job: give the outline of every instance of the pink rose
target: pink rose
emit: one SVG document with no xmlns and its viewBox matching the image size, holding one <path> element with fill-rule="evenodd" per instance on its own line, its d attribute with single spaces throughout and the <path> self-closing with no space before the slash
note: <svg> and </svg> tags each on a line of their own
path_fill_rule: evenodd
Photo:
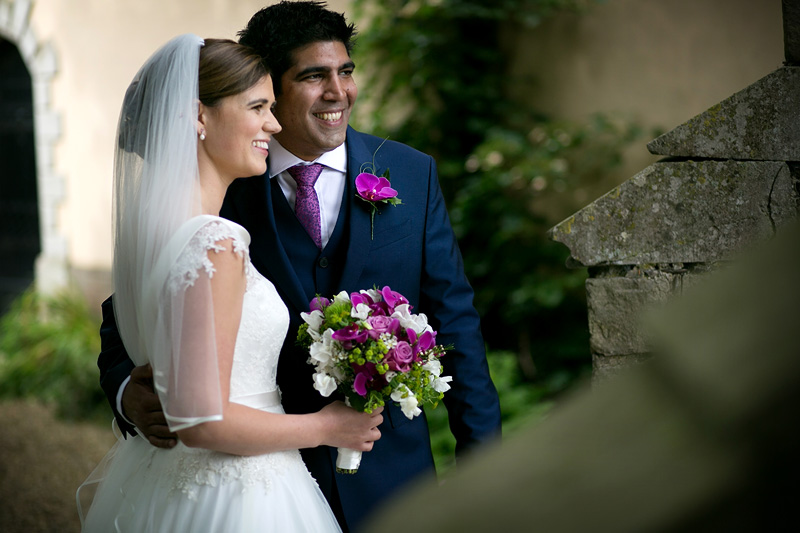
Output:
<svg viewBox="0 0 800 533">
<path fill-rule="evenodd" d="M 385 359 L 391 370 L 402 372 L 404 373 L 409 371 L 414 358 L 414 352 L 410 345 L 404 341 L 399 341 L 395 347 L 388 352 Z"/>
</svg>

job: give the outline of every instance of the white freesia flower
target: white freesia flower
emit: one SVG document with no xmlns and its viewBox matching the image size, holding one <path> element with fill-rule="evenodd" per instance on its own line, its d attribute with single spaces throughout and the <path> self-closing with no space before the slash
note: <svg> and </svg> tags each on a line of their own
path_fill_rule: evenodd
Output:
<svg viewBox="0 0 800 533">
<path fill-rule="evenodd" d="M 334 296 L 334 302 L 348 302 L 350 301 L 350 297 L 347 291 L 341 291 L 341 292 Z"/>
<path fill-rule="evenodd" d="M 441 373 L 442 367 L 441 362 L 437 359 L 429 359 L 426 363 L 422 365 L 423 370 L 434 376 L 438 377 Z"/>
<path fill-rule="evenodd" d="M 337 388 L 336 381 L 332 376 L 322 373 L 316 373 L 313 375 L 314 383 L 314 388 L 320 392 L 320 394 L 326 397 L 330 396 Z"/>
<path fill-rule="evenodd" d="M 330 371 L 337 383 L 339 382 L 343 382 L 345 381 L 347 376 L 345 374 L 338 366 L 333 366 L 330 370 Z"/>
<path fill-rule="evenodd" d="M 402 383 L 396 390 L 391 393 L 391 399 L 400 404 L 400 407 L 405 416 L 409 419 L 419 415 L 422 411 L 418 406 L 418 400 L 410 390 Z"/>
<path fill-rule="evenodd" d="M 332 362 L 334 344 L 335 342 L 332 338 L 333 329 L 328 328 L 321 336 L 320 338 L 309 347 L 309 353 L 318 369 L 320 365 L 329 366 Z"/>
<path fill-rule="evenodd" d="M 373 301 L 374 302 L 378 302 L 383 300 L 382 296 L 380 292 L 374 289 L 367 289 L 369 290 L 364 290 L 358 291 L 362 294 L 365 294 L 370 297 Z"/>
<path fill-rule="evenodd" d="M 308 313 L 302 311 L 301 316 L 305 322 L 309 324 L 309 327 L 315 329 L 319 329 L 322 324 L 324 320 L 324 316 L 322 310 L 315 310 Z"/>
<path fill-rule="evenodd" d="M 351 317 L 362 320 L 366 320 L 369 316 L 371 310 L 368 305 L 363 303 L 359 303 L 358 305 L 354 307 L 351 311 Z"/>
<path fill-rule="evenodd" d="M 323 325 L 324 316 L 321 310 L 315 310 L 309 313 L 301 312 L 301 317 L 308 325 L 308 333 L 315 342 L 320 338 L 319 329 Z"/>
<path fill-rule="evenodd" d="M 448 391 L 451 387 L 448 383 L 452 381 L 452 376 L 444 376 L 442 377 L 437 377 L 432 380 L 432 385 L 435 391 L 441 393 Z"/>
<path fill-rule="evenodd" d="M 395 309 L 391 317 L 399 320 L 401 326 L 407 329 L 411 329 L 416 332 L 418 336 L 427 331 L 433 332 L 432 327 L 428 325 L 427 317 L 424 313 L 414 314 L 410 313 L 409 304 L 399 304 Z"/>
</svg>

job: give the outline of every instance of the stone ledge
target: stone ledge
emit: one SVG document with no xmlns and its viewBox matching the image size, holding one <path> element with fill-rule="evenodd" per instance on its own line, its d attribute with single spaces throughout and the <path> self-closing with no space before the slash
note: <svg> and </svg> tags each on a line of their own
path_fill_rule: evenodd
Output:
<svg viewBox="0 0 800 533">
<path fill-rule="evenodd" d="M 651 153 L 670 156 L 745 160 L 800 161 L 800 67 L 782 67 L 746 88 L 652 141 L 647 146 Z"/>
<path fill-rule="evenodd" d="M 772 236 L 776 228 L 798 215 L 798 194 L 788 165 L 783 162 L 683 161 L 655 163 L 550 230 L 550 237 L 568 247 L 574 260 L 583 266 L 640 264 L 649 263 L 703 263 L 729 260 L 750 245 Z"/>
</svg>

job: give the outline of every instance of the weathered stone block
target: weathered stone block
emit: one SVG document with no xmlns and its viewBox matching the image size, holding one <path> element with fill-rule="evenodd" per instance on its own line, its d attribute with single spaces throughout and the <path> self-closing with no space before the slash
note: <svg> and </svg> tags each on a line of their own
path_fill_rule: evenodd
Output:
<svg viewBox="0 0 800 533">
<path fill-rule="evenodd" d="M 663 275 L 656 278 L 591 278 L 586 281 L 588 316 L 591 350 L 593 354 L 604 356 L 615 356 L 648 353 L 651 348 L 642 320 L 649 310 L 669 299 L 673 295 L 674 278 L 669 275 Z"/>
<path fill-rule="evenodd" d="M 647 146 L 651 153 L 661 155 L 743 160 L 769 160 L 800 161 L 800 71 L 800 67 L 784 67 L 777 70 L 690 120 L 650 142 Z"/>
<path fill-rule="evenodd" d="M 551 238 L 566 245 L 570 250 L 573 259 L 585 266 L 660 263 L 695 263 L 728 260 L 750 244 L 763 240 L 774 234 L 775 228 L 796 217 L 798 213 L 798 194 L 788 166 L 785 162 L 684 161 L 680 162 L 660 162 L 652 165 L 550 230 Z"/>
<path fill-rule="evenodd" d="M 593 355 L 592 383 L 596 385 L 601 384 L 609 379 L 623 373 L 632 368 L 650 359 L 649 355 L 634 354 L 636 355 L 618 356 L 601 356 Z"/>
</svg>

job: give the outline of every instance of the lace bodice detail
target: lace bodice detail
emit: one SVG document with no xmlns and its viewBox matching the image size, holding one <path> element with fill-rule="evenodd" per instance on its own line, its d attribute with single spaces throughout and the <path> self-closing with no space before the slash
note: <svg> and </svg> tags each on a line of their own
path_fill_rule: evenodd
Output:
<svg viewBox="0 0 800 533">
<path fill-rule="evenodd" d="M 219 252 L 227 251 L 223 242 L 230 239 L 235 253 L 244 258 L 247 281 L 240 324 L 235 347 L 230 392 L 231 399 L 275 390 L 278 358 L 289 324 L 288 311 L 272 283 L 265 278 L 250 263 L 248 246 L 251 239 L 246 230 L 237 224 L 221 218 L 214 218 L 199 229 L 191 238 L 170 270 L 167 286 L 172 291 L 183 290 L 194 284 L 202 270 L 213 279 L 214 267 L 208 256 L 209 251 Z"/>
<path fill-rule="evenodd" d="M 273 284 L 261 275 L 248 260 L 247 265 L 247 289 L 244 297 L 242 317 L 235 347 L 233 371 L 231 381 L 231 398 L 250 395 L 277 389 L 276 379 L 278 359 L 289 325 L 289 313 Z"/>
</svg>

